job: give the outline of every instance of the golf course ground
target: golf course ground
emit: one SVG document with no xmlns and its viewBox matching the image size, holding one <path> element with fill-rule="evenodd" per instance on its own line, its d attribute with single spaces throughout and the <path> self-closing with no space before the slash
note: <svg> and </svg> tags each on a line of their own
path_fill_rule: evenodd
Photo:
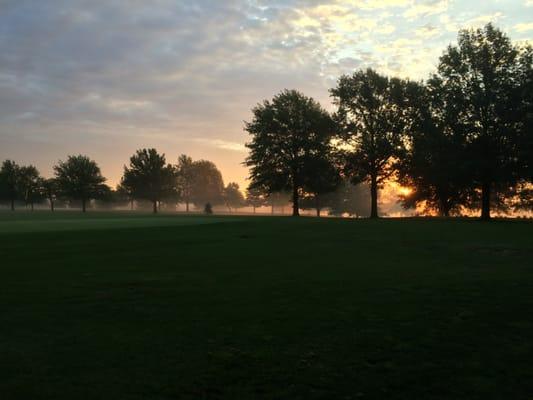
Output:
<svg viewBox="0 0 533 400">
<path fill-rule="evenodd" d="M 499 220 L 483 222 L 472 219 L 356 219 L 222 216 L 171 214 L 154 215 L 131 212 L 0 212 L 0 400 L 125 399 L 344 399 L 487 399 L 533 400 L 533 222 L 524 220 Z"/>
</svg>

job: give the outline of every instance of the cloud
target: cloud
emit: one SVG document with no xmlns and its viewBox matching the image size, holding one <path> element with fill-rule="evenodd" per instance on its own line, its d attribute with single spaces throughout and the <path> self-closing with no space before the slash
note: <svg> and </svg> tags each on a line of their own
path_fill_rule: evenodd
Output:
<svg viewBox="0 0 533 400">
<path fill-rule="evenodd" d="M 521 23 L 514 25 L 513 29 L 519 32 L 524 32 L 533 30 L 533 23 Z"/>
</svg>

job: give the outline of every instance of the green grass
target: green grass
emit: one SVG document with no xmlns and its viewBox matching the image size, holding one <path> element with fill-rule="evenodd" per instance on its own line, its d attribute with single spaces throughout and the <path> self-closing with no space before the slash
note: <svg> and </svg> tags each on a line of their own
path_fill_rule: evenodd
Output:
<svg viewBox="0 0 533 400">
<path fill-rule="evenodd" d="M 533 223 L 523 221 L 496 221 L 489 223 L 465 220 L 362 220 L 181 216 L 120 213 L 0 213 L 0 399 L 24 399 L 516 399 L 533 398 Z"/>
</svg>

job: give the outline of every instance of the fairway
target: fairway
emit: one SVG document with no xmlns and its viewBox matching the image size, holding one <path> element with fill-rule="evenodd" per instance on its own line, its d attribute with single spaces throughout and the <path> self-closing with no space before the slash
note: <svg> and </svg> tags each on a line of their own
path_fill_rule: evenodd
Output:
<svg viewBox="0 0 533 400">
<path fill-rule="evenodd" d="M 484 223 L 474 220 L 404 219 L 362 220 L 273 217 L 155 215 L 125 213 L 0 212 L 0 399 L 356 399 L 532 399 L 533 386 L 533 223 L 519 220 Z"/>
</svg>

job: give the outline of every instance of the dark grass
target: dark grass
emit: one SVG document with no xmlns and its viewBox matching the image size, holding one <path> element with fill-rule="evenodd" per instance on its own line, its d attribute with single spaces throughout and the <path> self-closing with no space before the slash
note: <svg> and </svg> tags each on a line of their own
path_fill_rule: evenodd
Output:
<svg viewBox="0 0 533 400">
<path fill-rule="evenodd" d="M 118 213 L 82 215 L 58 211 L 54 216 L 44 213 L 0 213 L 0 399 L 485 399 L 532 399 L 533 388 L 533 223 L 522 221 L 496 221 L 489 223 L 465 220 L 357 220 L 272 218 L 157 216 Z"/>
</svg>

